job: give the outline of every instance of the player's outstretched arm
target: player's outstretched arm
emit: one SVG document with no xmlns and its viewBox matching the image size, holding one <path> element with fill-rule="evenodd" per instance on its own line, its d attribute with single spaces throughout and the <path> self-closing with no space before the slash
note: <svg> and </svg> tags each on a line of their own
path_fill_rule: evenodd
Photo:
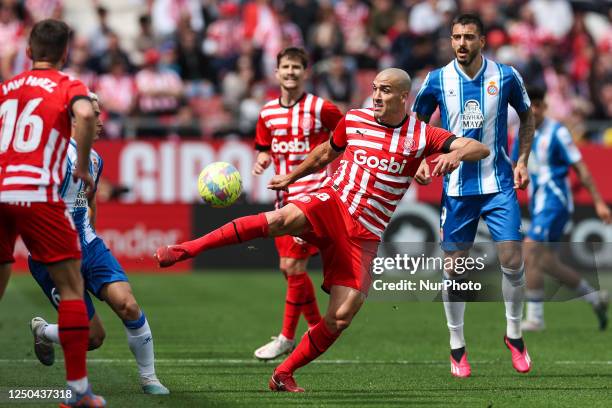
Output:
<svg viewBox="0 0 612 408">
<path fill-rule="evenodd" d="M 341 152 L 334 149 L 329 141 L 328 141 L 319 145 L 313 150 L 309 154 L 303 162 L 289 174 L 285 175 L 277 175 L 272 178 L 268 186 L 271 190 L 287 190 L 289 185 L 299 179 L 322 169 L 339 156 Z"/>
<path fill-rule="evenodd" d="M 520 123 L 518 135 L 519 146 L 518 157 L 514 171 L 514 188 L 525 189 L 529 182 L 529 174 L 527 168 L 528 160 L 533 140 L 535 129 L 535 120 L 531 108 L 526 111 L 518 114 L 520 119 Z"/>
<path fill-rule="evenodd" d="M 450 144 L 449 153 L 443 154 L 435 158 L 431 163 L 435 163 L 435 167 L 431 174 L 434 176 L 440 176 L 450 173 L 459 167 L 461 161 L 477 161 L 486 158 L 490 153 L 490 149 L 485 145 L 473 139 L 461 137 L 462 138 L 457 138 Z"/>
<path fill-rule="evenodd" d="M 583 186 L 589 191 L 594 203 L 596 212 L 598 216 L 604 223 L 608 224 L 612 223 L 612 215 L 610 209 L 601 196 L 594 182 L 590 172 L 584 161 L 580 160 L 572 165 L 578 176 Z"/>
<path fill-rule="evenodd" d="M 92 145 L 96 129 L 96 116 L 91 101 L 87 99 L 80 99 L 75 101 L 72 107 L 75 122 L 74 129 L 74 135 L 77 145 L 77 159 L 76 168 L 73 174 L 73 178 L 82 180 L 86 187 L 85 191 L 90 199 L 95 189 L 94 181 L 89 172 L 89 159 Z"/>
</svg>

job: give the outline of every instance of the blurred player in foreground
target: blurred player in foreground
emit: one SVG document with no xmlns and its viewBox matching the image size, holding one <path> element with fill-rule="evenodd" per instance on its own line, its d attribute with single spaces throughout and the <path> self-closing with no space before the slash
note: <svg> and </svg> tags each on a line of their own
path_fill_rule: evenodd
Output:
<svg viewBox="0 0 612 408">
<path fill-rule="evenodd" d="M 505 307 L 506 329 L 503 340 L 511 355 L 512 364 L 516 371 L 523 373 L 530 371 L 532 363 L 523 340 L 521 329 L 525 281 L 522 248 L 521 215 L 515 188 L 525 189 L 529 181 L 527 167 L 534 129 L 529 100 L 519 73 L 512 67 L 498 63 L 483 57 L 482 50 L 485 44 L 484 27 L 479 17 L 470 13 L 455 17 L 451 26 L 451 44 L 456 56 L 449 64 L 429 73 L 415 100 L 413 111 L 426 123 L 439 105 L 442 119 L 442 127 L 462 137 L 476 139 L 487 145 L 492 153 L 487 159 L 474 163 L 461 163 L 459 169 L 445 177 L 440 220 L 440 242 L 447 258 L 466 258 L 474 241 L 480 217 L 485 221 L 495 243 L 502 274 L 502 290 Z M 451 374 L 456 377 L 470 377 L 472 368 L 468 362 L 464 335 L 465 291 L 445 290 L 443 294 L 444 306 L 450 337 L 450 356 Z M 514 106 L 520 118 L 518 159 L 514 171 L 507 153 L 507 117 L 508 105 Z M 428 164 L 424 160 L 416 176 L 417 183 L 425 184 L 430 182 Z M 444 280 L 464 281 L 467 277 L 450 269 L 444 271 Z"/>
<path fill-rule="evenodd" d="M 536 130 L 529 163 L 529 171 L 532 182 L 529 189 L 531 226 L 525 239 L 527 289 L 526 294 L 527 305 L 526 318 L 522 323 L 522 330 L 539 331 L 545 329 L 544 314 L 544 273 L 548 274 L 575 291 L 576 295 L 590 303 L 597 317 L 600 329 L 604 330 L 608 323 L 608 294 L 605 290 L 597 291 L 571 267 L 562 263 L 557 252 L 546 243 L 559 242 L 573 211 L 573 201 L 568 176 L 570 167 L 574 168 L 582 184 L 589 192 L 593 200 L 597 215 L 605 224 L 612 223 L 612 216 L 609 208 L 599 193 L 588 169 L 567 128 L 560 123 L 544 116 L 547 108 L 544 89 L 530 88 L 528 92 L 535 120 Z M 519 141 L 515 140 L 512 155 L 513 161 L 517 160 Z"/>
<path fill-rule="evenodd" d="M 315 147 L 329 139 L 330 132 L 334 130 L 342 115 L 338 108 L 330 102 L 304 91 L 307 72 L 308 56 L 302 48 L 289 47 L 278 53 L 276 77 L 280 84 L 281 96 L 266 103 L 260 113 L 256 130 L 255 148 L 259 151 L 253 170 L 253 175 L 260 175 L 273 161 L 276 175 L 286 175 L 296 168 Z M 297 237 L 285 236 L 275 237 L 275 244 L 280 257 L 280 268 L 287 281 L 287 288 L 282 328 L 281 333 L 270 342 L 255 351 L 255 357 L 264 360 L 273 359 L 292 350 L 295 345 L 295 336 L 300 314 L 304 314 L 309 327 L 316 325 L 321 318 L 312 281 L 306 271 L 309 258 L 318 252 L 316 247 Z M 323 168 L 319 171 L 296 181 L 285 191 L 278 192 L 275 205 L 276 210 L 290 202 L 306 194 L 319 189 L 327 176 L 327 169 Z"/>
<path fill-rule="evenodd" d="M 58 337 L 63 350 L 68 385 L 66 406 L 105 407 L 105 399 L 93 394 L 87 376 L 86 360 L 89 332 L 86 306 L 83 299 L 84 287 L 80 269 L 81 250 L 77 233 L 58 191 L 63 181 L 67 147 L 71 136 L 71 115 L 74 119 L 74 136 L 78 143 L 76 166 L 72 177 L 83 183 L 85 194 L 93 193 L 94 183 L 88 170 L 89 156 L 95 129 L 95 116 L 86 85 L 59 71 L 66 61 L 70 29 L 64 22 L 48 19 L 36 23 L 31 31 L 26 52 L 33 62 L 33 69 L 3 82 L 0 92 L 0 123 L 2 130 L 0 138 L 0 268 L 1 284 L 5 284 L 14 259 L 13 254 L 17 235 L 21 236 L 33 259 L 47 266 L 50 276 L 62 297 L 58 307 Z"/>
<path fill-rule="evenodd" d="M 274 237 L 284 235 L 299 236 L 318 247 L 322 254 L 324 278 L 322 288 L 331 295 L 325 317 L 318 324 L 308 330 L 295 350 L 275 370 L 269 382 L 270 389 L 278 391 L 303 392 L 293 378 L 294 371 L 315 359 L 327 350 L 348 326 L 364 302 L 371 283 L 370 267 L 383 233 L 398 203 L 402 199 L 423 157 L 442 152 L 435 160 L 434 176 L 445 174 L 456 169 L 463 160 L 473 161 L 482 159 L 489 154 L 488 148 L 479 142 L 465 138 L 457 138 L 450 132 L 427 125 L 408 114 L 406 105 L 410 90 L 411 80 L 407 73 L 392 67 L 379 73 L 373 81 L 373 108 L 351 110 L 342 118 L 329 141 L 317 146 L 300 165 L 289 174 L 275 176 L 268 187 L 275 190 L 285 190 L 297 180 L 322 169 L 342 154 L 339 167 L 317 192 L 309 193 L 275 211 L 239 218 L 196 240 L 175 245 L 158 248 L 155 255 L 161 266 L 168 266 L 212 248 L 243 242 L 260 237 Z"/>
<path fill-rule="evenodd" d="M 153 337 L 147 319 L 134 298 L 127 276 L 118 262 L 104 243 L 95 233 L 96 207 L 95 189 L 93 197 L 87 199 L 82 181 L 72 181 L 70 175 L 74 172 L 77 152 L 77 145 L 73 138 L 68 147 L 67 155 L 68 159 L 66 177 L 58 192 L 64 201 L 76 227 L 79 235 L 83 256 L 81 271 L 87 290 L 110 306 L 124 324 L 129 347 L 137 363 L 142 387 L 145 394 L 165 395 L 169 393 L 168 389 L 161 384 L 155 373 Z M 48 324 L 42 317 L 34 317 L 31 322 L 35 353 L 42 364 L 49 366 L 54 362 L 54 343 L 59 343 L 58 324 Z M 57 307 L 59 296 L 46 266 L 30 257 L 29 262 L 30 271 L 54 307 Z M 89 294 L 85 291 L 84 296 L 90 322 L 89 351 L 102 346 L 105 335 L 104 329 Z M 103 160 L 93 149 L 90 156 L 89 171 L 97 186 L 103 167 Z M 102 123 L 100 119 L 100 110 L 97 95 L 90 93 L 96 118 L 96 140 L 102 132 Z"/>
</svg>

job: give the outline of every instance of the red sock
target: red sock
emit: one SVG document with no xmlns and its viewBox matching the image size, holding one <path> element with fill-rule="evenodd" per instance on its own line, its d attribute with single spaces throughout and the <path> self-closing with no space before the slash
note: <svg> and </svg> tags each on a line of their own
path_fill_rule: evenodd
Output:
<svg viewBox="0 0 612 408">
<path fill-rule="evenodd" d="M 308 274 L 304 273 L 305 278 L 303 283 L 304 301 L 302 307 L 302 312 L 307 322 L 309 327 L 312 327 L 321 321 L 321 317 L 316 298 L 314 287 L 312 282 Z"/>
<path fill-rule="evenodd" d="M 58 307 L 58 321 L 60 342 L 64 353 L 66 372 L 66 377 L 68 381 L 73 381 L 81 379 L 87 376 L 86 363 L 86 355 L 88 346 L 89 328 L 89 323 L 85 302 L 81 299 L 76 300 L 61 300 Z"/>
<path fill-rule="evenodd" d="M 185 248 L 190 255 L 194 256 L 205 250 L 245 242 L 256 238 L 268 236 L 268 223 L 264 213 L 238 218 L 207 234 L 195 240 L 182 243 L 181 246 Z"/>
<path fill-rule="evenodd" d="M 275 372 L 280 372 L 292 374 L 299 368 L 307 364 L 325 352 L 335 341 L 339 336 L 341 332 L 331 333 L 326 326 L 323 319 L 316 325 L 305 333 L 296 349 L 276 368 Z"/>
<path fill-rule="evenodd" d="M 284 311 L 283 324 L 281 334 L 288 339 L 294 339 L 296 330 L 299 320 L 303 303 L 305 298 L 304 294 L 304 276 L 308 276 L 305 273 L 303 274 L 291 275 L 287 275 L 287 287 L 285 307 Z"/>
</svg>

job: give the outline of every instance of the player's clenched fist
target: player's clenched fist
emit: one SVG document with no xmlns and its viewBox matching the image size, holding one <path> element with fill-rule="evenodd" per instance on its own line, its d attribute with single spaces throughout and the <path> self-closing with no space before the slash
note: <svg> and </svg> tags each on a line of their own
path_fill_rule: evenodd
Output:
<svg viewBox="0 0 612 408">
<path fill-rule="evenodd" d="M 261 175 L 264 171 L 264 170 L 268 168 L 271 163 L 271 157 L 270 153 L 263 151 L 258 153 L 255 163 L 252 170 L 252 174 L 255 175 Z"/>
<path fill-rule="evenodd" d="M 529 183 L 529 174 L 527 168 L 525 164 L 518 162 L 514 169 L 514 188 L 524 190 Z"/>
<path fill-rule="evenodd" d="M 73 173 L 73 180 L 81 180 L 84 185 L 84 190 L 88 199 L 91 199 L 95 190 L 95 183 L 93 178 L 88 170 L 83 171 L 77 167 Z"/>
<path fill-rule="evenodd" d="M 436 164 L 432 172 L 432 176 L 439 176 L 444 175 L 450 173 L 459 167 L 461 160 L 460 155 L 455 151 L 449 153 L 440 155 L 431 162 Z"/>
<path fill-rule="evenodd" d="M 415 172 L 414 180 L 418 183 L 422 185 L 427 185 L 431 183 L 432 182 L 432 178 L 430 174 L 429 166 L 426 160 L 422 160 L 416 173 Z"/>
<path fill-rule="evenodd" d="M 288 191 L 288 187 L 291 182 L 289 175 L 274 175 L 268 184 L 268 188 L 273 190 L 280 191 Z"/>
</svg>

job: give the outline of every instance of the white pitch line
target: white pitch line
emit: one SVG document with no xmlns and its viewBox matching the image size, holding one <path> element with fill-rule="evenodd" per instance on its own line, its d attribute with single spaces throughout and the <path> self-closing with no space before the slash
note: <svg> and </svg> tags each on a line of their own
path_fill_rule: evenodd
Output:
<svg viewBox="0 0 612 408">
<path fill-rule="evenodd" d="M 448 361 L 438 360 L 424 360 L 420 361 L 400 360 L 347 360 L 337 359 L 335 360 L 316 360 L 311 363 L 317 364 L 340 365 L 384 365 L 388 364 L 397 365 L 447 365 Z M 259 364 L 264 364 L 266 363 L 253 359 L 156 359 L 155 364 L 180 364 L 205 365 L 226 364 L 230 365 Z M 560 361 L 544 361 L 541 363 L 548 364 L 573 365 L 612 365 L 612 360 L 600 360 L 583 361 L 571 360 L 564 360 Z M 93 359 L 88 359 L 87 362 L 93 364 L 133 364 L 135 360 L 129 359 L 112 359 L 97 358 Z M 16 363 L 25 364 L 34 363 L 39 364 L 38 359 L 0 359 L 0 364 L 6 363 L 7 364 Z M 474 364 L 494 364 L 499 363 L 503 360 L 476 360 L 470 362 Z M 61 358 L 57 362 L 64 362 Z"/>
</svg>

